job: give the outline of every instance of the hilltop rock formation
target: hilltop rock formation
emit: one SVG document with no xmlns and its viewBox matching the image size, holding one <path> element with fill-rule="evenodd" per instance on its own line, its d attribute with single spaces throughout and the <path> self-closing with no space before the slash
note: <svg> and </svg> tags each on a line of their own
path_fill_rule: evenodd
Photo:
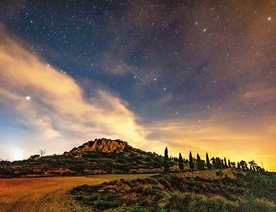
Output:
<svg viewBox="0 0 276 212">
<path fill-rule="evenodd" d="M 101 139 L 96 139 L 93 141 L 89 141 L 85 143 L 77 148 L 73 148 L 69 153 L 73 153 L 90 152 L 112 153 L 117 153 L 123 151 L 128 144 L 127 143 L 127 142 L 119 140 L 119 139 L 114 140 L 103 138 Z"/>
</svg>

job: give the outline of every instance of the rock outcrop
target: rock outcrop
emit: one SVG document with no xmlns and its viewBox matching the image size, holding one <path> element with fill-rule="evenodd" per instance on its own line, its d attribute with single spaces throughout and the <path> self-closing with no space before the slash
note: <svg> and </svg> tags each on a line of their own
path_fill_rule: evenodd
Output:
<svg viewBox="0 0 276 212">
<path fill-rule="evenodd" d="M 114 140 L 103 138 L 101 139 L 96 139 L 93 141 L 89 141 L 85 143 L 81 146 L 77 148 L 72 149 L 70 152 L 71 153 L 78 153 L 90 151 L 93 152 L 109 153 L 113 153 L 115 152 L 117 153 L 123 151 L 128 144 L 127 143 L 127 142 L 119 140 L 119 139 Z"/>
</svg>

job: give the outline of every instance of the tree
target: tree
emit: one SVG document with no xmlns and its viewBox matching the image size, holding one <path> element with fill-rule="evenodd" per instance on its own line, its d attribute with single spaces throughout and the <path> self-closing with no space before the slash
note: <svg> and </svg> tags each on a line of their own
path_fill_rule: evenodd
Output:
<svg viewBox="0 0 276 212">
<path fill-rule="evenodd" d="M 224 156 L 224 167 L 227 168 L 228 166 L 227 165 L 226 158 Z"/>
<path fill-rule="evenodd" d="M 181 153 L 179 153 L 179 168 L 182 172 L 184 170 L 183 161 Z"/>
<path fill-rule="evenodd" d="M 211 169 L 212 166 L 211 165 L 209 158 L 208 153 L 206 153 L 206 158 L 207 168 L 210 169 Z"/>
<path fill-rule="evenodd" d="M 213 156 L 212 160 L 213 166 L 215 169 L 219 169 L 223 168 L 223 160 L 222 160 L 218 157 L 214 158 Z"/>
<path fill-rule="evenodd" d="M 170 170 L 169 165 L 170 161 L 169 163 L 168 151 L 168 148 L 167 147 L 165 148 L 164 157 L 165 155 L 164 160 L 164 171 L 165 173 L 169 173 Z"/>
<path fill-rule="evenodd" d="M 189 163 L 190 169 L 194 169 L 194 162 L 191 151 L 190 150 L 189 159 Z"/>
<path fill-rule="evenodd" d="M 241 169 L 240 164 L 241 163 L 237 162 L 237 169 Z"/>
<path fill-rule="evenodd" d="M 197 154 L 197 167 L 199 170 L 203 170 L 204 168 L 204 161 L 202 160 L 201 159 L 198 153 Z"/>
<path fill-rule="evenodd" d="M 46 153 L 46 149 L 42 150 L 39 150 L 40 156 L 43 157 Z"/>
<path fill-rule="evenodd" d="M 240 165 L 243 170 L 247 170 L 248 169 L 247 164 L 244 160 L 241 160 L 240 163 Z"/>
<path fill-rule="evenodd" d="M 197 168 L 200 169 L 200 159 L 201 161 L 199 154 L 197 152 Z"/>
<path fill-rule="evenodd" d="M 228 167 L 231 167 L 231 163 L 229 159 L 228 160 Z"/>
<path fill-rule="evenodd" d="M 216 161 L 214 157 L 211 158 L 211 159 L 213 167 L 215 167 Z"/>
<path fill-rule="evenodd" d="M 235 168 L 236 167 L 236 163 L 234 162 L 229 163 L 231 164 L 231 167 Z"/>
<path fill-rule="evenodd" d="M 257 168 L 257 163 L 253 160 L 248 162 L 250 166 L 250 169 L 255 171 L 256 166 Z"/>
</svg>

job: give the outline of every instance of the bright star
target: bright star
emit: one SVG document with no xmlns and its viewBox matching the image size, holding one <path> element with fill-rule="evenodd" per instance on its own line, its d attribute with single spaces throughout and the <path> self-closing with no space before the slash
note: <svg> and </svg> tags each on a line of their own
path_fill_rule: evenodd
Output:
<svg viewBox="0 0 276 212">
<path fill-rule="evenodd" d="M 268 17 L 267 20 L 269 21 L 273 18 L 270 17 Z"/>
<path fill-rule="evenodd" d="M 30 96 L 26 96 L 25 99 L 29 101 L 31 98 Z"/>
</svg>

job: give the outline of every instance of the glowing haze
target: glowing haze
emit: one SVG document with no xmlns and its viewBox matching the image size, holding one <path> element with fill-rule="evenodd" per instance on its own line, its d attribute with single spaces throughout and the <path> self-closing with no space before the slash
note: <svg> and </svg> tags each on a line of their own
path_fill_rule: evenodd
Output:
<svg viewBox="0 0 276 212">
<path fill-rule="evenodd" d="M 61 13 L 63 7 L 50 3 L 46 9 L 37 5 L 35 10 L 31 1 L 26 1 L 25 5 L 14 3 L 10 4 L 3 2 L 2 7 L 6 12 L 0 15 L 0 159 L 11 160 L 23 159 L 38 153 L 40 149 L 46 149 L 47 154 L 59 154 L 92 139 L 104 137 L 125 140 L 131 145 L 147 151 L 155 151 L 161 154 L 168 145 L 170 155 L 177 156 L 180 151 L 186 159 L 189 152 L 199 153 L 203 159 L 207 151 L 210 156 L 226 157 L 235 162 L 242 160 L 254 160 L 268 170 L 276 171 L 276 108 L 275 49 L 273 50 L 275 27 L 273 12 L 275 5 L 268 1 L 260 5 L 232 3 L 225 3 L 224 7 L 227 12 L 220 10 L 219 5 L 184 5 L 180 3 L 169 5 L 162 3 L 109 3 L 74 8 L 69 2 L 66 6 L 71 13 Z M 248 14 L 235 15 L 236 9 L 241 10 L 248 8 Z M 63 14 L 60 19 L 55 18 L 56 13 Z M 37 16 L 38 12 L 44 14 L 42 18 Z M 65 22 L 70 17 L 75 20 Z"/>
</svg>

